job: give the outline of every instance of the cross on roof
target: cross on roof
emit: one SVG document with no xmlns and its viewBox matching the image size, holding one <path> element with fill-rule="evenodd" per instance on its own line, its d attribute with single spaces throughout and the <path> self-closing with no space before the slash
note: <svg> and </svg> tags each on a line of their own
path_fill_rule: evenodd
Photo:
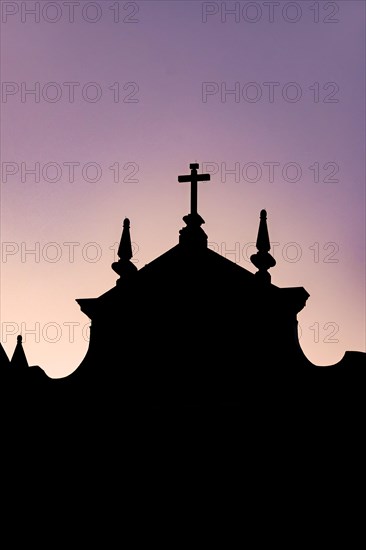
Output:
<svg viewBox="0 0 366 550">
<path fill-rule="evenodd" d="M 178 182 L 182 183 L 183 182 L 191 182 L 191 214 L 197 214 L 197 181 L 206 181 L 210 180 L 210 174 L 203 174 L 197 175 L 197 169 L 199 168 L 199 164 L 195 164 L 190 164 L 191 174 L 189 175 L 178 176 Z"/>
</svg>

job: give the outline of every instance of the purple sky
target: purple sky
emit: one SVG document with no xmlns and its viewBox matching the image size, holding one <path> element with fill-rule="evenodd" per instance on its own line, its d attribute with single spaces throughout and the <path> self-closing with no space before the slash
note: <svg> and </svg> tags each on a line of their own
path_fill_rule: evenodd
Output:
<svg viewBox="0 0 366 550">
<path fill-rule="evenodd" d="M 261 2 L 235 2 L 163 1 L 117 2 L 105 0 L 97 2 L 2 2 L 1 45 L 1 244 L 1 340 L 8 354 L 12 355 L 18 333 L 23 332 L 24 347 L 30 364 L 40 364 L 51 377 L 72 373 L 87 351 L 87 319 L 80 311 L 75 298 L 96 297 L 115 285 L 116 276 L 111 267 L 124 216 L 129 216 L 137 266 L 141 267 L 177 243 L 183 215 L 189 211 L 189 187 L 177 183 L 177 175 L 188 173 L 189 163 L 197 161 L 204 170 L 212 173 L 211 181 L 200 184 L 198 206 L 211 247 L 254 273 L 255 267 L 248 262 L 257 233 L 260 209 L 267 208 L 269 230 L 277 265 L 272 271 L 272 282 L 279 286 L 304 286 L 311 296 L 299 317 L 302 347 L 311 361 L 324 365 L 340 360 L 345 350 L 365 350 L 365 68 L 365 3 L 361 1 L 271 3 Z M 245 334 L 238 345 L 245 356 Z M 38 178 L 26 171 L 36 167 Z M 70 8 L 74 8 L 74 22 L 70 22 Z M 226 13 L 238 5 L 236 15 Z"/>
</svg>

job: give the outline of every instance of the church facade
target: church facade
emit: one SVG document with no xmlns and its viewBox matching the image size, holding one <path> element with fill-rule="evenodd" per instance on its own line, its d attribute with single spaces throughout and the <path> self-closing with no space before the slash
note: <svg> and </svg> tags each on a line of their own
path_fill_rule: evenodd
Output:
<svg viewBox="0 0 366 550">
<path fill-rule="evenodd" d="M 290 379 L 316 367 L 306 358 L 299 344 L 297 314 L 304 308 L 309 295 L 303 287 L 280 288 L 272 283 L 269 271 L 276 263 L 271 255 L 266 211 L 261 211 L 256 247 L 258 252 L 250 258 L 257 270 L 254 274 L 208 248 L 208 238 L 202 227 L 204 221 L 197 211 L 197 182 L 208 180 L 211 176 L 198 173 L 198 164 L 190 164 L 191 175 L 178 177 L 178 182 L 191 182 L 191 212 L 183 218 L 185 225 L 180 231 L 178 244 L 139 270 L 131 261 L 132 253 L 129 219 L 125 219 L 118 253 L 119 261 L 111 265 L 119 276 L 116 286 L 98 298 L 77 299 L 81 309 L 91 320 L 90 346 L 85 358 L 72 377 L 81 381 L 93 377 L 100 383 L 100 374 L 103 369 L 107 380 L 118 379 L 122 400 L 158 402 L 195 402 L 202 400 L 209 402 L 240 402 L 246 380 L 266 377 L 270 379 Z M 348 352 L 341 362 L 331 368 L 342 368 L 347 364 L 359 364 L 364 354 L 350 356 Z"/>
</svg>

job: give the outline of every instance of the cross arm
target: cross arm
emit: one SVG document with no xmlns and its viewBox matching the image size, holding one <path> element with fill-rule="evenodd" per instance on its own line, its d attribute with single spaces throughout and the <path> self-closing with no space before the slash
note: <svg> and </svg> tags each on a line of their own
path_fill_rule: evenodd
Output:
<svg viewBox="0 0 366 550">
<path fill-rule="evenodd" d="M 203 174 L 195 176 L 196 181 L 209 181 L 210 179 L 210 174 Z M 192 180 L 192 176 L 190 175 L 184 175 L 182 176 L 178 176 L 178 182 L 191 182 Z"/>
</svg>

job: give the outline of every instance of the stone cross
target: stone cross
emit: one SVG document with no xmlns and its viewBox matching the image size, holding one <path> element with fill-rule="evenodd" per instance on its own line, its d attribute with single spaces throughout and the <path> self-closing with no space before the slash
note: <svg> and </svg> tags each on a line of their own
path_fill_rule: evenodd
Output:
<svg viewBox="0 0 366 550">
<path fill-rule="evenodd" d="M 199 164 L 190 164 L 191 174 L 189 175 L 178 176 L 178 182 L 182 183 L 185 182 L 191 182 L 191 214 L 197 214 L 197 181 L 206 181 L 210 180 L 210 174 L 203 174 L 197 175 L 197 169 L 199 168 Z"/>
</svg>

